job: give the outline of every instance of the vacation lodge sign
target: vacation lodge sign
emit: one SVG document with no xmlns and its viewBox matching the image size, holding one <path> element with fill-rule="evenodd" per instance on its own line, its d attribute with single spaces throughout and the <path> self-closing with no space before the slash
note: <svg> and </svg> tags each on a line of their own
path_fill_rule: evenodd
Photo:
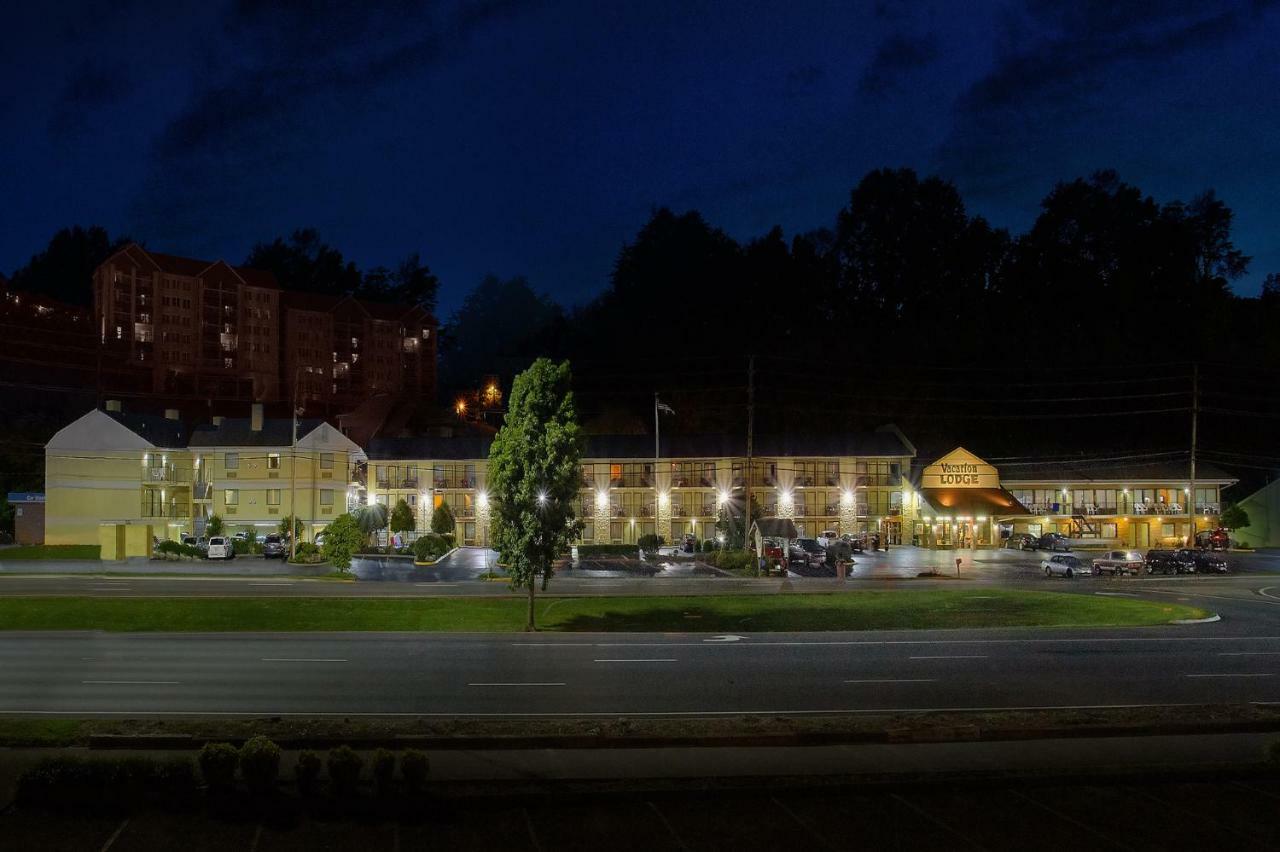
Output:
<svg viewBox="0 0 1280 852">
<path fill-rule="evenodd" d="M 958 448 L 922 470 L 922 488 L 1000 488 L 998 473 L 996 468 L 964 449 Z"/>
</svg>

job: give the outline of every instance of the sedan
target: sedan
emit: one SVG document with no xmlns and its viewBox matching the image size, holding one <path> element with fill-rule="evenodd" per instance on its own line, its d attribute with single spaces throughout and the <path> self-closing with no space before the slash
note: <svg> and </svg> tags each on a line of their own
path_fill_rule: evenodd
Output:
<svg viewBox="0 0 1280 852">
<path fill-rule="evenodd" d="M 1058 574 L 1071 578 L 1080 573 L 1085 573 L 1087 569 L 1083 560 L 1073 555 L 1062 554 L 1050 556 L 1042 560 L 1041 566 L 1046 576 L 1051 577 Z"/>
<path fill-rule="evenodd" d="M 287 540 L 282 536 L 278 534 L 269 534 L 264 538 L 262 555 L 264 559 L 277 558 L 286 558 L 289 548 Z"/>
<path fill-rule="evenodd" d="M 1185 548 L 1177 551 L 1177 555 L 1180 561 L 1193 566 L 1195 573 L 1228 573 L 1227 562 L 1221 557 L 1209 551 L 1196 549 Z"/>
</svg>

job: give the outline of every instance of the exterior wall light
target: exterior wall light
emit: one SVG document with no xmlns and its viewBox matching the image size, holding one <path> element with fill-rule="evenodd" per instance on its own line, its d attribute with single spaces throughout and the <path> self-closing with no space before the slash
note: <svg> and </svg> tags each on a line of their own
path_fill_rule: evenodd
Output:
<svg viewBox="0 0 1280 852">
<path fill-rule="evenodd" d="M 477 503 L 480 508 L 486 508 L 489 504 L 489 498 L 486 492 L 480 492 L 477 497 Z"/>
<path fill-rule="evenodd" d="M 608 492 L 603 490 L 596 493 L 596 503 L 597 507 L 607 507 L 609 502 L 609 497 Z"/>
<path fill-rule="evenodd" d="M 845 488 L 841 493 L 841 503 L 846 506 L 853 504 L 853 495 L 851 491 Z"/>
<path fill-rule="evenodd" d="M 541 505 L 545 504 L 547 500 L 547 496 L 545 492 L 539 492 L 537 498 L 537 502 Z"/>
<path fill-rule="evenodd" d="M 659 494 L 658 498 L 660 506 L 666 506 L 669 502 L 669 495 L 665 492 Z"/>
</svg>

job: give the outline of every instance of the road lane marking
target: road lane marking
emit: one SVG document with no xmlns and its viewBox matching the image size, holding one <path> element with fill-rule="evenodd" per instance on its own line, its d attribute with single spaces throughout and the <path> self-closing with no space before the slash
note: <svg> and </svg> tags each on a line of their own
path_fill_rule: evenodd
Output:
<svg viewBox="0 0 1280 852">
<path fill-rule="evenodd" d="M 1110 643 L 1231 642 L 1280 642 L 1280 636 L 1260 636 L 1240 635 L 1236 636 L 1082 637 L 1053 639 L 1021 638 L 989 639 L 853 640 L 812 640 L 758 641 L 750 643 L 656 642 L 619 642 L 581 643 L 559 642 L 509 642 L 513 647 L 573 647 L 628 648 L 720 647 L 743 649 L 788 646 L 856 646 L 1003 645 Z"/>
<path fill-rule="evenodd" d="M 148 681 L 126 680 L 86 680 L 81 682 L 83 685 L 173 685 L 180 684 L 180 681 Z"/>
<path fill-rule="evenodd" d="M 909 678 L 893 679 L 847 679 L 843 681 L 844 683 L 857 684 L 874 684 L 897 683 L 929 683 L 936 682 L 936 678 Z"/>
<path fill-rule="evenodd" d="M 1188 678 L 1252 678 L 1271 677 L 1273 673 L 1204 673 L 1202 674 L 1185 674 L 1184 676 Z"/>
<path fill-rule="evenodd" d="M 605 659 L 595 659 L 594 662 L 601 663 L 629 663 L 633 662 L 644 663 L 664 663 L 668 662 L 673 663 L 679 661 L 673 658 L 655 658 L 635 659 L 629 658 L 625 659 L 619 658 L 607 658 Z"/>
<path fill-rule="evenodd" d="M 987 659 L 988 655 L 923 655 L 919 656 L 912 656 L 908 659 L 915 660 L 938 660 L 961 659 Z"/>
<path fill-rule="evenodd" d="M 413 584 L 419 587 L 452 587 L 460 585 L 459 583 L 447 582 L 418 582 Z"/>
<path fill-rule="evenodd" d="M 1241 651 L 1237 652 L 1218 652 L 1217 656 L 1255 656 L 1280 655 L 1280 651 Z"/>
<path fill-rule="evenodd" d="M 342 658 L 262 658 L 262 662 L 283 662 L 287 663 L 300 662 L 337 663 L 344 663 L 350 660 Z"/>
<path fill-rule="evenodd" d="M 499 682 L 476 682 L 474 683 L 467 683 L 468 687 L 562 687 L 566 685 L 564 682 L 535 682 L 521 683 L 511 682 L 507 683 Z"/>
<path fill-rule="evenodd" d="M 1119 596 L 1138 597 L 1138 595 L 1134 593 L 1120 592 L 1106 592 L 1098 591 L 1093 594 L 1104 596 Z"/>
<path fill-rule="evenodd" d="M 251 582 L 246 585 L 253 586 L 291 586 L 295 583 L 289 582 Z"/>
</svg>

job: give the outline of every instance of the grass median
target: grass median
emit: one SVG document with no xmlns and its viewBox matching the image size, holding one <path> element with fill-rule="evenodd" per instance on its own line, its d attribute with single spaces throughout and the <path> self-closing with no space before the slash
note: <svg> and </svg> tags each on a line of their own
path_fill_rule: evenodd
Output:
<svg viewBox="0 0 1280 852">
<path fill-rule="evenodd" d="M 552 632 L 607 631 L 666 632 L 749 632 L 1031 627 L 1149 626 L 1208 615 L 1202 609 L 1178 604 L 1064 593 L 1011 590 L 896 590 L 825 594 L 629 597 L 542 597 L 537 604 L 539 629 Z M 526 601 L 514 597 L 376 598 L 137 598 L 49 597 L 0 598 L 0 630 L 100 630 L 122 632 L 327 631 L 516 632 L 523 629 Z"/>
</svg>

